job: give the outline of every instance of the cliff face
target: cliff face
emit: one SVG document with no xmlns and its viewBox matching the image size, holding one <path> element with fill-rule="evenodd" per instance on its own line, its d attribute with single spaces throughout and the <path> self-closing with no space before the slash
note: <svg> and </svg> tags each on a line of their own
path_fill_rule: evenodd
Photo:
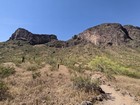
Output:
<svg viewBox="0 0 140 105">
<path fill-rule="evenodd" d="M 54 40 L 57 40 L 57 36 L 55 35 L 41 34 L 34 34 L 24 29 L 20 28 L 16 30 L 12 35 L 9 40 L 21 40 L 29 42 L 31 45 L 40 44 L 42 44 L 50 42 Z"/>
<path fill-rule="evenodd" d="M 110 45 L 116 45 L 114 46 L 124 44 L 133 39 L 129 36 L 129 35 L 128 31 L 120 24 L 116 23 L 104 23 L 106 24 L 97 25 L 99 26 L 92 27 L 79 34 L 78 37 L 80 37 L 80 38 L 92 43 L 94 43 L 96 45 L 105 45 L 103 46 Z"/>
</svg>

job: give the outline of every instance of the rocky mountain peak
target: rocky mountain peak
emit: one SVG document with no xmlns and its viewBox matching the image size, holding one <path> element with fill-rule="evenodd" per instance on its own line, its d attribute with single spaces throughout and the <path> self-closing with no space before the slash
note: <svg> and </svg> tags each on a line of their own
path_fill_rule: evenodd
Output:
<svg viewBox="0 0 140 105">
<path fill-rule="evenodd" d="M 25 29 L 21 28 L 18 28 L 12 35 L 9 40 L 21 40 L 26 41 L 33 45 L 38 44 L 42 44 L 50 42 L 54 40 L 57 40 L 57 36 L 52 34 L 34 34 Z"/>
<path fill-rule="evenodd" d="M 21 28 L 17 29 L 12 35 L 9 40 L 21 40 L 29 42 L 31 45 L 40 44 L 48 43 L 49 46 L 58 46 L 59 44 L 59 47 L 69 46 L 73 46 L 82 43 L 87 43 L 89 42 L 94 44 L 98 46 L 112 46 L 127 45 L 132 47 L 136 47 L 140 46 L 140 27 L 136 27 L 131 25 L 126 25 L 122 26 L 121 24 L 117 23 L 105 23 L 89 28 L 82 32 L 77 35 L 76 35 L 71 39 L 67 41 L 60 41 L 58 40 L 56 35 L 48 34 L 34 34 L 25 29 Z"/>
<path fill-rule="evenodd" d="M 129 40 L 131 40 L 131 38 L 128 33 L 127 31 L 121 24 L 117 23 L 103 23 L 105 24 L 98 25 L 90 28 L 79 34 L 78 36 L 83 39 L 87 41 L 95 44 L 96 45 L 120 45 L 127 42 Z"/>
<path fill-rule="evenodd" d="M 28 41 L 29 39 L 32 35 L 32 33 L 27 30 L 22 28 L 18 28 L 12 35 L 10 38 L 10 40 L 21 40 Z"/>
</svg>

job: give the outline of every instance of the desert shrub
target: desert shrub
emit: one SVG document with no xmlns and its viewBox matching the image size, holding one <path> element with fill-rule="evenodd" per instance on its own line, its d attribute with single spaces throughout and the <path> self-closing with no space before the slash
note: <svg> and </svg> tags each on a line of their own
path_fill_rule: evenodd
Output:
<svg viewBox="0 0 140 105">
<path fill-rule="evenodd" d="M 96 56 L 89 64 L 89 66 L 92 70 L 96 70 L 109 74 L 118 74 L 125 75 L 136 78 L 140 78 L 140 73 L 137 73 L 132 70 L 130 70 L 131 68 L 126 67 L 123 65 L 108 58 L 104 56 L 98 57 L 100 56 Z"/>
<path fill-rule="evenodd" d="M 40 67 L 38 65 L 34 64 L 30 64 L 29 66 L 28 64 L 27 71 L 35 71 Z"/>
<path fill-rule="evenodd" d="M 41 76 L 41 73 L 39 72 L 36 72 L 32 73 L 32 75 L 33 79 L 37 79 L 36 78 Z"/>
<path fill-rule="evenodd" d="M 91 79 L 89 77 L 75 76 L 77 77 L 73 77 L 71 80 L 73 81 L 73 84 L 74 88 L 82 90 L 86 92 L 89 92 L 96 91 L 96 89 L 100 86 L 98 84 L 100 83 L 98 81 L 94 82 L 91 82 Z"/>
<path fill-rule="evenodd" d="M 72 69 L 80 73 L 83 73 L 84 71 L 84 70 L 81 66 L 80 64 L 77 68 L 76 66 L 71 67 Z"/>
<path fill-rule="evenodd" d="M 14 67 L 10 67 L 0 66 L 0 78 L 4 78 L 9 76 L 15 73 L 15 68 Z"/>
<path fill-rule="evenodd" d="M 6 99 L 7 95 L 8 91 L 7 93 L 8 88 L 4 82 L 0 81 L 0 101 L 3 101 L 1 100 Z"/>
<path fill-rule="evenodd" d="M 82 73 L 83 73 L 85 69 L 83 67 L 81 64 L 77 64 L 77 66 L 75 62 L 70 62 L 72 63 L 67 63 L 67 65 L 66 66 L 72 69 L 77 72 Z"/>
</svg>

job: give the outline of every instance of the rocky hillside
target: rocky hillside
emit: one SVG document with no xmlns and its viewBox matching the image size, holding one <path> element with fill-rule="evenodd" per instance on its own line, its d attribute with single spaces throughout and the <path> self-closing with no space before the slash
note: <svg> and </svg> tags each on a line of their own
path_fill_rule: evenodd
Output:
<svg viewBox="0 0 140 105">
<path fill-rule="evenodd" d="M 126 45 L 130 47 L 138 47 L 140 44 L 140 28 L 135 26 L 129 25 L 122 26 L 121 24 L 117 23 L 105 23 L 103 24 L 102 24 L 89 28 L 81 33 L 77 34 L 79 35 L 74 35 L 70 40 L 66 41 L 62 41 L 58 40 L 56 35 L 40 34 L 34 34 L 24 29 L 20 28 L 15 31 L 12 35 L 9 40 L 20 40 L 29 42 L 31 45 L 42 44 L 46 44 L 51 47 L 55 47 L 59 48 L 73 46 L 81 43 L 85 43 L 89 42 L 97 46 L 115 46 Z"/>
<path fill-rule="evenodd" d="M 134 41 L 131 41 L 130 45 L 135 47 L 139 47 L 140 45 L 140 27 L 136 27 L 131 25 L 125 25 L 124 27 L 127 31 L 129 35 L 133 40 Z"/>
<path fill-rule="evenodd" d="M 12 35 L 9 40 L 21 40 L 26 41 L 33 45 L 38 44 L 42 44 L 50 42 L 54 40 L 57 40 L 57 36 L 55 35 L 42 34 L 38 35 L 40 34 L 34 34 L 22 28 L 20 28 L 16 30 Z"/>
<path fill-rule="evenodd" d="M 55 35 L 44 35 L 34 34 L 24 29 L 18 29 L 10 38 L 7 42 L 0 43 L 0 105 L 140 105 L 140 41 L 140 28 L 128 25 L 123 26 L 119 24 L 113 23 L 109 23 L 107 24 L 103 24 L 90 28 L 79 34 L 73 36 L 70 40 L 66 41 L 59 41 Z M 110 46 L 112 47 L 105 47 Z"/>
<path fill-rule="evenodd" d="M 123 25 L 116 23 L 103 23 L 105 24 L 98 25 L 90 28 L 79 34 L 78 37 L 87 41 L 88 42 L 94 43 L 94 44 L 98 46 L 103 45 L 103 46 L 110 45 L 108 46 L 112 45 L 114 46 L 123 45 L 130 45 L 130 43 L 132 43 L 134 44 L 130 46 L 139 46 L 140 40 L 140 29 L 139 27 L 135 27 L 130 25 L 121 26 Z"/>
</svg>

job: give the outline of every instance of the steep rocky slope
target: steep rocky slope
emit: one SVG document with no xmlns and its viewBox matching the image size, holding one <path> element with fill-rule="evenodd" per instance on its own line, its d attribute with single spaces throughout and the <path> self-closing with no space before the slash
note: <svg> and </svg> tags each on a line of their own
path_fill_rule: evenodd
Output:
<svg viewBox="0 0 140 105">
<path fill-rule="evenodd" d="M 128 41 L 132 39 L 131 38 L 128 33 L 126 29 L 120 24 L 116 23 L 104 23 L 106 24 L 97 25 L 99 26 L 92 27 L 79 34 L 79 37 L 90 42 L 94 43 L 96 45 L 119 45 L 124 44 Z"/>
<path fill-rule="evenodd" d="M 50 42 L 53 40 L 57 40 L 57 36 L 55 35 L 42 34 L 38 35 L 40 34 L 34 34 L 22 28 L 20 28 L 16 30 L 12 35 L 9 40 L 21 40 L 26 41 L 33 45 L 38 44 L 42 44 Z"/>
</svg>

